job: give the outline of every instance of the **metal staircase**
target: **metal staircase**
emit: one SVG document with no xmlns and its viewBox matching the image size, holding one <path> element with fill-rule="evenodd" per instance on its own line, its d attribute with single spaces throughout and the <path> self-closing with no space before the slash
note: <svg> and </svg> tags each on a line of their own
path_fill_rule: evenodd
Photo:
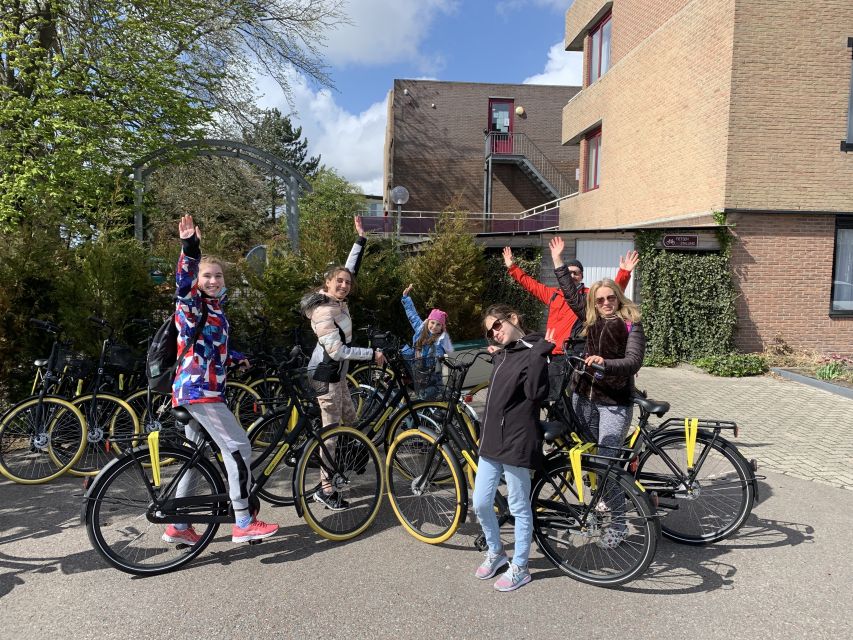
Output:
<svg viewBox="0 0 853 640">
<path fill-rule="evenodd" d="M 492 168 L 494 163 L 515 164 L 539 188 L 542 193 L 552 199 L 561 198 L 575 191 L 573 184 L 545 155 L 525 134 L 489 132 L 485 137 L 485 163 L 486 181 L 484 199 L 484 211 L 491 212 L 491 198 Z"/>
</svg>

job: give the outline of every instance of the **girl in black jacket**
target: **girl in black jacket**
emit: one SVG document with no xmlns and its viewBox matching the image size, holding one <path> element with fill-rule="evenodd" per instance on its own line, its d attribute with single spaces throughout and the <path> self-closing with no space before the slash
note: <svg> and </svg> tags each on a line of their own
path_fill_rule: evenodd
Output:
<svg viewBox="0 0 853 640">
<path fill-rule="evenodd" d="M 500 538 L 500 530 L 493 507 L 495 495 L 502 473 L 506 478 L 510 511 L 515 520 L 515 544 L 513 562 L 493 586 L 500 591 L 512 591 L 532 580 L 527 565 L 532 536 L 532 512 L 530 500 L 531 471 L 540 463 L 542 436 L 538 421 L 541 404 L 548 396 L 548 356 L 554 347 L 552 330 L 547 334 L 529 333 L 522 327 L 520 313 L 506 305 L 494 305 L 485 312 L 484 325 L 488 338 L 502 347 L 495 352 L 493 369 L 485 409 L 473 499 L 473 505 L 488 544 L 487 556 L 474 575 L 480 579 L 490 579 L 509 561 Z"/>
</svg>

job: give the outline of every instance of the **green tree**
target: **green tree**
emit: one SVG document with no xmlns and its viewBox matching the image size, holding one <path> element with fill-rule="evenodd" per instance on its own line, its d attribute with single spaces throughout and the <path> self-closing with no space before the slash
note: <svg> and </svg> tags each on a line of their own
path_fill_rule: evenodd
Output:
<svg viewBox="0 0 853 640">
<path fill-rule="evenodd" d="M 172 141 L 200 136 L 212 122 L 212 113 L 238 120 L 244 118 L 246 104 L 253 99 L 249 69 L 265 69 L 288 91 L 288 71 L 293 68 L 322 84 L 330 84 L 318 54 L 326 30 L 343 20 L 338 0 L 228 0 L 214 4 L 193 0 L 142 3 L 126 0 L 75 2 L 68 0 L 21 0 L 4 4 L 0 12 L 0 227 L 15 224 L 25 216 L 54 216 L 66 228 L 91 224 L 90 218 L 112 197 L 114 180 L 131 161 Z"/>
<path fill-rule="evenodd" d="M 310 182 L 313 189 L 312 193 L 304 194 L 300 201 L 300 236 L 301 254 L 306 264 L 306 268 L 318 279 L 329 263 L 343 264 L 356 237 L 352 217 L 364 208 L 364 198 L 360 188 L 350 183 L 330 169 L 324 169 Z"/>
<path fill-rule="evenodd" d="M 411 258 L 407 265 L 408 279 L 414 286 L 414 293 L 417 297 L 419 306 L 427 311 L 432 307 L 438 307 L 448 313 L 449 330 L 454 339 L 477 337 L 481 336 L 480 317 L 483 310 L 483 293 L 485 286 L 485 261 L 482 247 L 476 243 L 473 235 L 466 230 L 466 218 L 460 212 L 446 211 L 441 214 L 430 242 L 424 251 Z"/>
<path fill-rule="evenodd" d="M 290 117 L 283 114 L 276 108 L 262 112 L 260 119 L 243 132 L 244 141 L 284 160 L 305 177 L 309 179 L 315 177 L 320 165 L 320 156 L 308 157 L 308 139 L 302 139 L 302 127 L 293 127 Z M 276 176 L 266 176 L 265 180 L 268 186 L 270 198 L 270 217 L 275 222 L 277 215 L 277 210 L 281 205 L 286 194 L 286 185 Z"/>
</svg>

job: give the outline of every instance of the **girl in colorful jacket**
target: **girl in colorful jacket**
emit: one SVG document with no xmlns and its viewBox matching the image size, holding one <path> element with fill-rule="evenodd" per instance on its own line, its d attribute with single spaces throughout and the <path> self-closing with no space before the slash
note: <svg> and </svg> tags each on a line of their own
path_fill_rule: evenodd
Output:
<svg viewBox="0 0 853 640">
<path fill-rule="evenodd" d="M 341 424 L 354 425 L 357 418 L 348 387 L 346 376 L 350 360 L 372 360 L 381 366 L 385 361 L 381 351 L 370 348 L 355 347 L 351 345 L 353 327 L 346 300 L 353 288 L 366 243 L 360 219 L 355 217 L 355 227 L 358 237 L 349 254 L 346 264 L 330 268 L 324 276 L 324 284 L 321 289 L 309 292 L 302 298 L 301 309 L 309 320 L 318 341 L 308 365 L 308 372 L 314 388 L 319 394 L 317 399 L 320 407 L 323 426 L 329 427 Z M 313 499 L 332 510 L 344 510 L 350 505 L 331 485 L 326 470 L 321 469 L 321 487 L 313 494 Z"/>
<path fill-rule="evenodd" d="M 236 520 L 232 528 L 232 543 L 269 538 L 278 530 L 278 526 L 260 521 L 250 513 L 248 498 L 252 483 L 251 466 L 251 447 L 246 433 L 225 403 L 224 394 L 227 367 L 235 362 L 248 369 L 249 362 L 243 355 L 228 348 L 229 324 L 223 309 L 225 289 L 222 261 L 209 256 L 202 257 L 200 249 L 200 231 L 187 214 L 180 221 L 178 229 L 183 246 L 176 272 L 176 300 L 175 321 L 179 331 L 177 351 L 185 354 L 178 364 L 173 385 L 173 407 L 184 406 L 193 419 L 185 426 L 186 438 L 197 444 L 203 443 L 202 428 L 207 432 L 221 452 L 227 474 L 230 497 Z M 166 543 L 196 544 L 200 537 L 189 524 L 169 524 L 162 537 Z M 176 490 L 176 497 L 185 497 L 191 492 L 197 471 L 191 470 L 184 475 Z M 202 321 L 205 307 L 208 315 L 200 335 L 187 350 L 187 343 L 193 340 L 198 323 Z"/>
<path fill-rule="evenodd" d="M 410 296 L 413 285 L 411 284 L 403 291 L 401 301 L 414 333 L 411 346 L 406 345 L 401 354 L 412 364 L 415 382 L 419 397 L 429 399 L 436 397 L 442 382 L 441 372 L 436 370 L 439 357 L 455 352 L 447 330 L 447 313 L 437 308 L 431 310 L 425 321 L 421 319 Z"/>
</svg>

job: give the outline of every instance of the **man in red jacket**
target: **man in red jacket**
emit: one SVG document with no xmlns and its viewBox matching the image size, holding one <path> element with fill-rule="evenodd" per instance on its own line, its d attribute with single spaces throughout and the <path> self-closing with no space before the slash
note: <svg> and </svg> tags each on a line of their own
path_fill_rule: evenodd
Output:
<svg viewBox="0 0 853 640">
<path fill-rule="evenodd" d="M 511 248 L 506 246 L 503 250 L 503 258 L 509 274 L 514 279 L 525 289 L 548 307 L 548 315 L 546 331 L 554 330 L 554 340 L 557 345 L 553 352 L 550 377 L 552 390 L 548 400 L 552 400 L 558 389 L 553 389 L 555 382 L 561 378 L 564 359 L 563 346 L 566 340 L 571 340 L 573 355 L 580 355 L 583 350 L 585 342 L 580 336 L 584 320 L 578 318 L 566 302 L 561 290 L 557 287 L 550 287 L 529 276 L 514 262 Z M 624 257 L 620 258 L 619 269 L 614 279 L 617 284 L 624 289 L 630 281 L 631 274 L 639 261 L 639 254 L 635 251 L 629 251 Z M 583 265 L 577 260 L 571 260 L 566 263 L 571 274 L 576 283 L 583 283 Z M 588 288 L 584 287 L 584 294 L 588 293 Z"/>
</svg>

